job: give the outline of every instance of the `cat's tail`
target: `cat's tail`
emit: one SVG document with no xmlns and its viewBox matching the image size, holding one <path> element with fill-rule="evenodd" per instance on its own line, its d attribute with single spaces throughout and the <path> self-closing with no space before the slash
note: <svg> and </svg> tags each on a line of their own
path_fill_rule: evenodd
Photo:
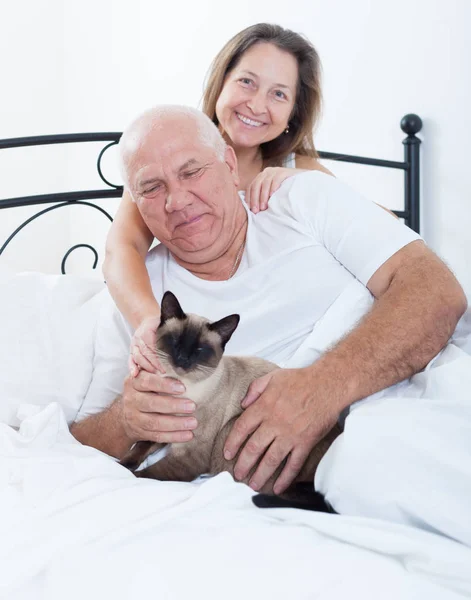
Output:
<svg viewBox="0 0 471 600">
<path fill-rule="evenodd" d="M 296 508 L 326 513 L 337 514 L 330 504 L 325 499 L 323 495 L 318 492 L 314 491 L 312 484 L 298 483 L 281 496 L 266 494 L 258 494 L 253 496 L 252 500 L 255 505 L 260 508 Z"/>
</svg>

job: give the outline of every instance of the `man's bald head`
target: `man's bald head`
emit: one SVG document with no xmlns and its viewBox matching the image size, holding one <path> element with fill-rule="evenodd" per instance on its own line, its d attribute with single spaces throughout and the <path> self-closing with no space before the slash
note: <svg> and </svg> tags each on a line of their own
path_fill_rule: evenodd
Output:
<svg viewBox="0 0 471 600">
<path fill-rule="evenodd" d="M 171 137 L 178 136 L 183 130 L 187 131 L 193 129 L 201 145 L 214 149 L 216 156 L 219 160 L 224 161 L 226 144 L 221 134 L 208 116 L 196 109 L 178 105 L 161 105 L 152 108 L 139 115 L 124 131 L 119 144 L 119 165 L 125 188 L 130 188 L 129 170 L 133 159 L 155 135 L 162 132 L 170 143 Z M 161 138 L 160 143 L 165 143 Z"/>
</svg>

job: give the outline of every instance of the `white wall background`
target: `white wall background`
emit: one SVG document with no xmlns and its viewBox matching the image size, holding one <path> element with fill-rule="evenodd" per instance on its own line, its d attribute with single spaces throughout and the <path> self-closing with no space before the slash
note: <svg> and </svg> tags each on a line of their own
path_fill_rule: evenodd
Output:
<svg viewBox="0 0 471 600">
<path fill-rule="evenodd" d="M 325 110 L 315 138 L 319 149 L 397 160 L 403 160 L 402 133 L 398 124 L 404 113 L 415 112 L 422 117 L 422 232 L 429 245 L 454 269 L 469 295 L 471 291 L 471 186 L 469 176 L 471 125 L 469 110 L 471 103 L 471 0 L 355 0 L 279 0 L 240 0 L 232 5 L 216 0 L 165 2 L 154 0 L 84 0 L 77 2 L 54 0 L 0 0 L 1 11 L 0 30 L 1 82 L 0 138 L 56 133 L 96 131 L 119 131 L 140 111 L 156 103 L 166 102 L 199 105 L 208 64 L 223 44 L 241 28 L 260 21 L 274 22 L 306 34 L 315 44 L 323 61 Z M 0 197 L 103 187 L 93 167 L 101 144 L 88 146 L 0 151 Z M 102 250 L 107 225 L 103 217 L 81 207 L 53 212 L 23 231 L 0 259 L 0 265 L 14 270 L 33 269 L 57 272 L 61 257 L 71 244 L 87 242 Z M 372 199 L 393 208 L 401 208 L 403 173 L 369 167 L 329 164 L 332 170 Z M 0 244 L 32 209 L 0 209 Z M 80 251 L 69 261 L 71 271 L 85 270 L 90 261 L 85 251 Z M 111 154 L 104 163 L 107 176 L 118 179 Z M 103 201 L 113 214 L 118 201 Z"/>
</svg>

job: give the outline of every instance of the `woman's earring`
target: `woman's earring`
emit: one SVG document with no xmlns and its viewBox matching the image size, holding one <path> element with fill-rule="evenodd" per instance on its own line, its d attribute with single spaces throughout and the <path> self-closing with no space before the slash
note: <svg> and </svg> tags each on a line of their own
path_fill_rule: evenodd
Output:
<svg viewBox="0 0 471 600">
<path fill-rule="evenodd" d="M 288 124 L 284 132 L 286 134 L 290 133 L 289 132 L 289 124 Z"/>
</svg>

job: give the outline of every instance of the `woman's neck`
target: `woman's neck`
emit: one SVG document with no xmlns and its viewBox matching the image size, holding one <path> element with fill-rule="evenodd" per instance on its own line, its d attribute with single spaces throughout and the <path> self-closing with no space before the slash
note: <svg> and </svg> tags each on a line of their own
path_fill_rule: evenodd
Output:
<svg viewBox="0 0 471 600">
<path fill-rule="evenodd" d="M 240 180 L 239 191 L 246 191 L 254 179 L 263 169 L 263 159 L 260 146 L 253 148 L 234 148 L 237 157 L 238 165 L 238 171 Z"/>
</svg>

